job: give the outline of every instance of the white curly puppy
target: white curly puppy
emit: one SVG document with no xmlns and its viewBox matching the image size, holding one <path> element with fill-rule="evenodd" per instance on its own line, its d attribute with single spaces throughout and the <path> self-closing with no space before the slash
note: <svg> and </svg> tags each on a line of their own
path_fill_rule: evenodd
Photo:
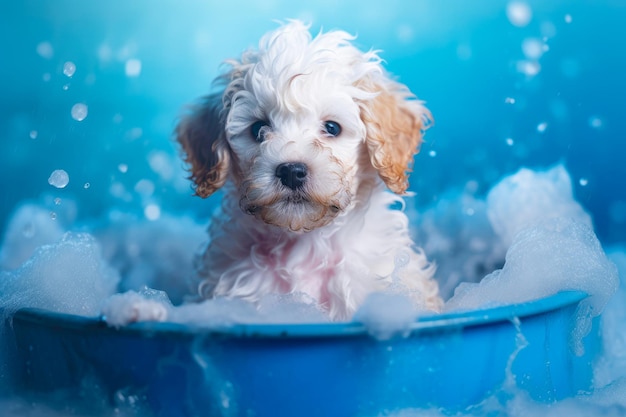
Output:
<svg viewBox="0 0 626 417">
<path fill-rule="evenodd" d="M 176 132 L 199 197 L 208 197 L 223 186 L 224 196 L 221 212 L 212 219 L 207 247 L 197 260 L 200 277 L 199 292 L 203 298 L 235 297 L 255 302 L 268 294 L 297 294 L 314 301 L 335 320 L 349 319 L 368 294 L 386 289 L 393 283 L 404 289 L 420 308 L 438 311 L 442 304 L 432 265 L 410 239 L 406 214 L 390 207 L 401 203 L 408 186 L 407 175 L 431 115 L 405 86 L 390 79 L 381 66 L 381 60 L 375 51 L 362 52 L 351 44 L 354 37 L 341 31 L 322 33 L 313 38 L 304 23 L 292 21 L 263 36 L 258 49 L 245 52 L 240 60 L 229 60 L 230 70 L 218 79 L 223 91 L 206 98 L 181 120 Z M 410 258 L 404 268 L 395 268 L 398 255 Z"/>
</svg>

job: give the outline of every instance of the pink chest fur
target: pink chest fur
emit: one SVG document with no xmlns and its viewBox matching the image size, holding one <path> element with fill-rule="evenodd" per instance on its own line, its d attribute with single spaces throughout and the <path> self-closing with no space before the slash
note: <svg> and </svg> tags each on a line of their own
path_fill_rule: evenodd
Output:
<svg viewBox="0 0 626 417">
<path fill-rule="evenodd" d="M 334 248 L 330 239 L 320 242 L 313 239 L 314 235 L 297 235 L 283 240 L 262 239 L 253 245 L 251 249 L 251 255 L 256 266 L 261 268 L 265 279 L 271 279 L 275 290 L 283 294 L 294 293 L 305 294 L 314 299 L 322 306 L 328 303 L 330 298 L 328 287 L 330 281 L 334 279 L 341 273 L 343 260 L 341 252 L 338 248 Z"/>
</svg>

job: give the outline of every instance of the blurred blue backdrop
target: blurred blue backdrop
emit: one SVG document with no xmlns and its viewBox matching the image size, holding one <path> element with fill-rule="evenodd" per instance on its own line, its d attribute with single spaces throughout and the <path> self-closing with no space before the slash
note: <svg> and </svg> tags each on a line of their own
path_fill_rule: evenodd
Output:
<svg viewBox="0 0 626 417">
<path fill-rule="evenodd" d="M 626 0 L 531 0 L 517 1 L 477 0 L 294 1 L 278 0 L 240 1 L 7 0 L 0 3 L 0 174 L 2 185 L 0 208 L 1 229 L 17 204 L 24 200 L 76 201 L 78 220 L 103 216 L 114 207 L 154 216 L 146 207 L 172 213 L 190 212 L 200 217 L 206 216 L 219 196 L 208 202 L 193 197 L 171 136 L 177 116 L 186 104 L 207 93 L 222 61 L 256 45 L 261 34 L 278 26 L 275 21 L 298 17 L 312 23 L 312 32 L 339 28 L 358 35 L 357 44 L 363 49 L 380 49 L 388 70 L 409 86 L 430 108 L 436 121 L 416 162 L 411 184 L 419 206 L 429 205 L 447 190 L 473 184 L 481 193 L 501 177 L 523 166 L 542 167 L 563 161 L 574 179 L 577 198 L 593 215 L 597 232 L 604 244 L 626 240 L 626 71 L 625 37 Z M 69 184 L 63 189 L 50 186 L 48 179 L 57 168 L 69 173 Z"/>
</svg>

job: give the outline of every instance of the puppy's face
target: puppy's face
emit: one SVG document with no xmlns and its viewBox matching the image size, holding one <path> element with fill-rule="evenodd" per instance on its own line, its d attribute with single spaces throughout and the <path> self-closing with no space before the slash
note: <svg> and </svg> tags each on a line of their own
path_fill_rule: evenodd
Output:
<svg viewBox="0 0 626 417">
<path fill-rule="evenodd" d="M 199 196 L 208 196 L 230 178 L 239 192 L 241 209 L 263 222 L 293 231 L 308 231 L 326 225 L 339 215 L 352 210 L 361 184 L 375 182 L 378 175 L 395 192 L 401 193 L 406 190 L 408 169 L 421 140 L 421 132 L 429 115 L 419 102 L 413 100 L 405 87 L 388 79 L 380 66 L 380 60 L 374 52 L 362 53 L 348 42 L 352 39 L 343 32 L 331 32 L 312 39 L 306 27 L 298 22 L 292 22 L 267 35 L 261 41 L 259 50 L 246 53 L 240 61 L 231 62 L 232 70 L 223 77 L 224 91 L 201 106 L 178 126 L 178 139 L 183 146 Z"/>
<path fill-rule="evenodd" d="M 249 72 L 249 88 L 235 93 L 225 124 L 226 139 L 236 162 L 234 181 L 240 192 L 240 206 L 246 212 L 267 223 L 297 231 L 307 231 L 327 224 L 340 213 L 348 211 L 353 203 L 362 176 L 370 166 L 365 143 L 366 128 L 360 117 L 359 107 L 350 94 L 344 80 L 325 76 L 314 66 L 307 68 L 278 68 L 269 62 L 267 66 L 258 65 Z M 271 59 L 271 54 L 261 56 L 260 64 Z"/>
</svg>

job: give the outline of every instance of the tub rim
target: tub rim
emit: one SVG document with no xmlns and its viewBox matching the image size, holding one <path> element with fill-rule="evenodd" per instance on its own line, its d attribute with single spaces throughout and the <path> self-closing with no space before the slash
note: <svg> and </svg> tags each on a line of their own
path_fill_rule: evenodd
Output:
<svg viewBox="0 0 626 417">
<path fill-rule="evenodd" d="M 334 338 L 368 336 L 368 327 L 360 322 L 284 323 L 239 323 L 230 325 L 211 327 L 199 325 L 168 322 L 139 322 L 120 327 L 112 327 L 107 325 L 102 316 L 90 317 L 73 314 L 55 312 L 39 308 L 20 308 L 12 317 L 13 326 L 19 322 L 85 332 L 111 332 L 120 334 L 153 337 L 157 335 L 185 337 L 253 338 Z M 511 321 L 517 318 L 521 319 L 546 313 L 576 304 L 588 297 L 587 293 L 579 291 L 562 291 L 557 293 L 532 300 L 513 304 L 504 304 L 472 310 L 448 312 L 440 314 L 430 313 L 418 317 L 408 328 L 409 335 L 428 333 L 441 333 Z"/>
</svg>

